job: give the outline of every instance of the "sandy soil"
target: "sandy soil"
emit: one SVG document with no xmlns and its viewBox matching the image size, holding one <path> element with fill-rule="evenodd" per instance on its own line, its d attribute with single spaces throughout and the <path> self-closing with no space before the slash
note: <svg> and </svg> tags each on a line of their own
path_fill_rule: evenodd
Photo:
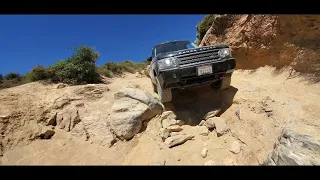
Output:
<svg viewBox="0 0 320 180">
<path fill-rule="evenodd" d="M 182 132 L 195 135 L 195 138 L 179 146 L 169 148 L 165 146 L 158 134 L 159 130 L 156 117 L 150 121 L 146 130 L 129 141 L 119 141 L 110 148 L 93 143 L 89 141 L 84 141 L 63 130 L 56 130 L 56 134 L 50 140 L 35 140 L 25 146 L 21 145 L 5 152 L 1 160 L 2 165 L 158 165 L 162 164 L 169 165 L 203 165 L 206 161 L 213 160 L 216 165 L 259 165 L 272 149 L 274 143 L 285 125 L 291 121 L 303 121 L 318 124 L 317 120 L 320 114 L 320 103 L 320 85 L 310 83 L 301 77 L 287 79 L 290 71 L 286 70 L 279 72 L 270 67 L 265 67 L 252 71 L 236 70 L 232 79 L 232 87 L 227 90 L 219 92 L 214 91 L 209 87 L 203 87 L 174 91 L 174 102 L 165 105 L 168 110 L 172 110 L 185 124 Z M 207 136 L 198 135 L 196 126 L 207 112 L 216 108 L 223 108 L 218 116 L 224 117 L 231 131 L 219 138 L 214 131 Z M 134 83 L 139 85 L 141 89 L 152 92 L 152 87 L 150 79 L 146 77 L 138 77 L 132 74 L 127 74 L 125 78 L 114 78 L 108 86 L 111 90 L 104 92 L 103 98 L 98 102 L 109 101 L 104 105 L 109 108 L 113 101 L 112 94 L 127 84 Z M 230 151 L 231 145 L 236 140 L 241 142 L 241 153 L 235 154 Z M 23 86 L 0 92 L 18 93 Z M 207 157 L 203 158 L 200 154 L 205 146 L 208 150 Z M 44 92 L 56 87 L 49 85 L 45 86 L 41 85 Z M 235 114 L 236 109 L 240 109 L 240 120 Z M 265 108 L 272 109 L 272 114 L 265 113 Z M 34 94 L 38 92 L 29 92 Z"/>
</svg>

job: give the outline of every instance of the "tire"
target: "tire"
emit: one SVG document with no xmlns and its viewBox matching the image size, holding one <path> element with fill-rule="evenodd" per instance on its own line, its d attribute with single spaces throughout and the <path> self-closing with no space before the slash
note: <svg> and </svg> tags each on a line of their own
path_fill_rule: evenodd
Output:
<svg viewBox="0 0 320 180">
<path fill-rule="evenodd" d="M 224 90 L 229 88 L 231 84 L 231 75 L 230 77 L 226 77 L 223 79 L 211 85 L 214 89 L 219 90 Z"/>
<path fill-rule="evenodd" d="M 156 82 L 157 82 L 156 86 L 157 92 L 159 96 L 161 102 L 163 103 L 170 102 L 172 99 L 172 92 L 170 88 L 167 88 L 163 89 L 160 85 L 158 78 L 156 78 Z"/>
<path fill-rule="evenodd" d="M 151 79 L 151 83 L 153 87 L 153 91 L 157 93 L 157 87 L 153 82 Z"/>
<path fill-rule="evenodd" d="M 224 90 L 229 88 L 231 84 L 231 76 L 229 77 L 225 77 L 222 81 L 221 79 L 221 83 L 219 89 L 220 90 Z"/>
</svg>

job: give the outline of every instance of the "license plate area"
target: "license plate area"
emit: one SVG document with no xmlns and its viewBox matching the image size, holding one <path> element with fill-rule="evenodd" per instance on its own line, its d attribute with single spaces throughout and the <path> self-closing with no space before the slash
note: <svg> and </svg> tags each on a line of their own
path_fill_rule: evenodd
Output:
<svg viewBox="0 0 320 180">
<path fill-rule="evenodd" d="M 199 76 L 209 74 L 213 73 L 212 72 L 212 66 L 210 65 L 204 65 L 206 66 L 201 66 L 197 67 L 197 75 Z"/>
</svg>

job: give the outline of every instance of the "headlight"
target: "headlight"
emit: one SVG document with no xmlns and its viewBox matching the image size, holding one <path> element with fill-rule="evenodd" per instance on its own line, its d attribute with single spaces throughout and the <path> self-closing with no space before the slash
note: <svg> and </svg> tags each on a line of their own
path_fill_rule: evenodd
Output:
<svg viewBox="0 0 320 180">
<path fill-rule="evenodd" d="M 227 57 L 231 57 L 231 53 L 229 48 L 226 48 L 219 50 L 219 56 L 222 58 Z"/>
<path fill-rule="evenodd" d="M 157 61 L 159 69 L 160 70 L 172 68 L 174 68 L 178 66 L 178 62 L 176 58 L 170 57 L 172 58 L 168 58 L 162 59 Z"/>
</svg>

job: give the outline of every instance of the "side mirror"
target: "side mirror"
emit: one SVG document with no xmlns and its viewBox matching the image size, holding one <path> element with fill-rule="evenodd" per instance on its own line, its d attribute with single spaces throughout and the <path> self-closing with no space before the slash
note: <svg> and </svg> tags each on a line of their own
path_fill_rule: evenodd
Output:
<svg viewBox="0 0 320 180">
<path fill-rule="evenodd" d="M 152 57 L 148 57 L 147 61 L 152 61 Z"/>
</svg>

